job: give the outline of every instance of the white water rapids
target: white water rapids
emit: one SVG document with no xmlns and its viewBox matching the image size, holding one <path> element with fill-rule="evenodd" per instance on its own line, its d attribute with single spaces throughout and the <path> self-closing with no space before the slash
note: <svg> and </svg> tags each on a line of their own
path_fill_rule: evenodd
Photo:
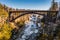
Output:
<svg viewBox="0 0 60 40">
<path fill-rule="evenodd" d="M 25 28 L 23 30 L 22 34 L 19 34 L 18 38 L 15 40 L 36 40 L 36 37 L 39 36 L 41 27 L 41 21 L 40 23 L 41 19 L 37 16 L 39 15 L 35 15 L 33 14 L 29 17 L 29 21 L 27 21 L 29 22 L 25 21 Z"/>
</svg>

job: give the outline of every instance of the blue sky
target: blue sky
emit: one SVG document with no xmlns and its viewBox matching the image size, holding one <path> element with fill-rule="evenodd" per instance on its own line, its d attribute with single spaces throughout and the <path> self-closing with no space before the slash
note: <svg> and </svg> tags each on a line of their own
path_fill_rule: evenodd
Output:
<svg viewBox="0 0 60 40">
<path fill-rule="evenodd" d="M 9 7 L 21 9 L 25 9 L 38 10 L 46 10 L 50 8 L 51 4 L 51 1 L 53 0 L 0 0 L 0 3 L 7 5 Z M 58 3 L 60 0 L 56 0 Z"/>
</svg>

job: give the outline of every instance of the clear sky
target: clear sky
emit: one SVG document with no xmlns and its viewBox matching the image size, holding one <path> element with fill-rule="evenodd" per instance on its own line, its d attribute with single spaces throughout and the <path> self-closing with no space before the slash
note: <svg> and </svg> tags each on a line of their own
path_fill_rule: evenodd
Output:
<svg viewBox="0 0 60 40">
<path fill-rule="evenodd" d="M 21 9 L 26 9 L 39 10 L 46 10 L 50 8 L 51 4 L 51 1 L 53 0 L 0 0 L 0 3 L 7 5 L 9 7 Z M 58 3 L 60 0 L 56 0 Z"/>
</svg>

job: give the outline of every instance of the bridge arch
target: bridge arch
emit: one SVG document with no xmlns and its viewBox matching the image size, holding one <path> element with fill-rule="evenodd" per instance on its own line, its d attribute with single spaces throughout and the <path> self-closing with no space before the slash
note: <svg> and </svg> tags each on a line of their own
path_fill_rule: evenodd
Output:
<svg viewBox="0 0 60 40">
<path fill-rule="evenodd" d="M 11 22 L 22 16 L 26 15 L 27 14 L 36 14 L 45 16 L 45 14 L 46 12 L 48 16 L 50 13 L 50 12 L 55 13 L 59 12 L 57 11 L 51 11 L 39 10 L 21 10 L 23 11 L 19 10 L 21 11 L 9 11 L 9 20 Z M 12 18 L 12 20 L 10 20 L 11 16 L 10 15 L 13 13 L 20 13 L 21 12 L 23 14 L 18 14 L 20 15 L 15 18 Z M 42 12 L 44 14 L 42 14 L 37 12 Z"/>
<path fill-rule="evenodd" d="M 11 20 L 9 21 L 11 22 L 17 19 L 18 18 L 23 16 L 27 14 L 33 14 L 44 15 L 42 16 L 46 15 L 44 14 L 32 13 L 26 12 L 28 13 L 23 13 L 15 18 L 14 18 Z"/>
</svg>

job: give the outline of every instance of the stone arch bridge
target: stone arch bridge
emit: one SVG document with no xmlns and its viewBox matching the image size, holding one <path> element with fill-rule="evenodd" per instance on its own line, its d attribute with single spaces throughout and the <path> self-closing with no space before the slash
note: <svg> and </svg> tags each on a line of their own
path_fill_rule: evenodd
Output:
<svg viewBox="0 0 60 40">
<path fill-rule="evenodd" d="M 58 11 L 54 11 L 42 10 L 10 10 L 9 13 L 9 21 L 11 22 L 22 16 L 26 15 L 27 14 L 36 14 L 45 16 L 45 15 L 49 16 L 52 12 L 54 15 L 54 12 L 57 16 Z"/>
</svg>

